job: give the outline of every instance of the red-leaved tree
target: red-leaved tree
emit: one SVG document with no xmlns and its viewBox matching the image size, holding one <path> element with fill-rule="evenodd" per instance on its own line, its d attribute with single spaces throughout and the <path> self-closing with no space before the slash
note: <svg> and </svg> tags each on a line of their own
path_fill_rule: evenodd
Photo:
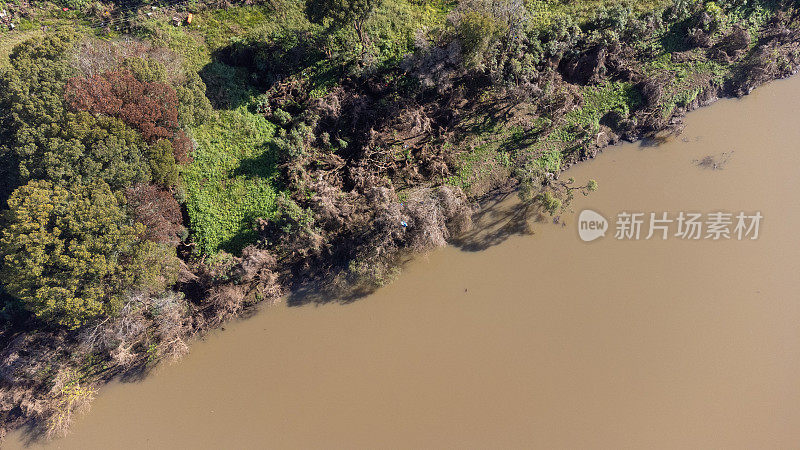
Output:
<svg viewBox="0 0 800 450">
<path fill-rule="evenodd" d="M 116 70 L 84 78 L 76 77 L 69 80 L 66 86 L 65 97 L 68 106 L 73 109 L 111 116 L 120 119 L 130 126 L 140 131 L 144 139 L 151 145 L 161 139 L 167 139 L 171 141 L 180 141 L 180 154 L 176 154 L 176 160 L 184 163 L 188 160 L 186 147 L 188 138 L 179 130 L 178 115 L 178 98 L 174 89 L 165 83 L 157 82 L 141 82 L 129 70 Z"/>
<path fill-rule="evenodd" d="M 171 193 L 154 185 L 144 184 L 138 184 L 125 191 L 127 201 L 133 218 L 146 226 L 144 238 L 158 243 L 177 245 L 180 241 L 179 236 L 184 229 L 182 225 L 182 217 L 180 206 Z"/>
<path fill-rule="evenodd" d="M 177 163 L 180 164 L 191 162 L 191 158 L 190 154 L 194 147 L 192 140 L 186 134 L 182 129 L 176 132 L 173 142 L 173 152 Z"/>
</svg>

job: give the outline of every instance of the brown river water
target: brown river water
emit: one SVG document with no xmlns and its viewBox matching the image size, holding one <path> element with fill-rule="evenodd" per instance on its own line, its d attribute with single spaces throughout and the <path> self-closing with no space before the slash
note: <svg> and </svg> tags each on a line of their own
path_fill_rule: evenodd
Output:
<svg viewBox="0 0 800 450">
<path fill-rule="evenodd" d="M 800 443 L 800 76 L 766 85 L 742 100 L 724 100 L 688 115 L 685 133 L 657 146 L 626 144 L 608 148 L 597 159 L 573 167 L 563 176 L 598 180 L 599 190 L 588 197 L 578 195 L 560 224 L 537 224 L 533 235 L 507 233 L 514 195 L 479 218 L 480 230 L 459 247 L 448 247 L 414 259 L 395 282 L 372 295 L 346 305 L 272 306 L 194 344 L 190 355 L 176 365 L 166 365 L 141 382 L 107 386 L 68 437 L 48 443 L 55 448 L 517 448 L 791 448 Z M 758 240 L 614 239 L 615 216 L 619 212 L 762 212 Z M 606 236 L 588 244 L 578 239 L 577 214 L 584 207 L 600 212 L 611 221 Z M 693 161 L 724 153 L 731 155 L 722 171 L 698 167 Z M 5 443 L 10 449 L 23 445 L 18 434 Z"/>
</svg>

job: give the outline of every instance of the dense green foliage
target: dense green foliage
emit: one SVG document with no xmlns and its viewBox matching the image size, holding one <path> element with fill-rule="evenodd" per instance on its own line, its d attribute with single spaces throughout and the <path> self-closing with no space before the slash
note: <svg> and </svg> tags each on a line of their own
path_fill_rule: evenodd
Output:
<svg viewBox="0 0 800 450">
<path fill-rule="evenodd" d="M 152 181 L 166 187 L 180 183 L 172 142 L 161 137 L 174 138 L 177 127 L 177 100 L 165 101 L 163 96 L 153 98 L 144 87 L 152 86 L 154 82 L 141 82 L 131 75 L 117 76 L 112 83 L 84 86 L 91 95 L 80 96 L 79 87 L 87 82 L 69 62 L 77 37 L 71 33 L 61 33 L 27 42 L 15 48 L 10 57 L 11 68 L 0 76 L 0 102 L 9 106 L 3 121 L 3 157 L 16 166 L 17 183 L 27 183 L 10 193 L 1 242 L 3 279 L 7 291 L 18 298 L 41 320 L 74 328 L 103 315 L 114 314 L 120 307 L 123 295 L 130 289 L 161 291 L 174 283 L 178 271 L 174 248 L 144 240 L 146 226 L 130 217 L 125 208 L 123 189 Z M 121 93 L 126 86 L 131 87 L 118 102 L 101 95 Z M 158 85 L 160 90 L 176 98 L 167 85 Z M 152 219 L 148 225 L 157 228 L 161 223 Z M 132 69 L 142 74 L 146 66 Z M 79 97 L 85 104 L 75 105 Z M 102 111 L 92 105 L 104 105 Z"/>
<path fill-rule="evenodd" d="M 134 270 L 150 270 L 141 266 L 126 268 L 123 263 L 135 256 L 137 237 L 144 230 L 128 224 L 124 213 L 107 185 L 101 181 L 91 186 L 80 186 L 69 189 L 44 181 L 33 181 L 16 190 L 9 200 L 9 208 L 0 240 L 0 251 L 3 257 L 3 279 L 8 292 L 18 297 L 40 318 L 73 328 L 94 317 L 115 312 L 120 306 L 121 293 L 133 284 Z"/>
<path fill-rule="evenodd" d="M 219 118 L 193 130 L 199 148 L 194 154 L 194 162 L 186 167 L 182 175 L 187 195 L 187 208 L 192 221 L 195 241 L 203 252 L 213 253 L 221 249 L 236 253 L 255 240 L 255 219 L 260 218 L 271 218 L 275 209 L 274 201 L 277 189 L 277 162 L 272 145 L 274 127 L 264 117 L 250 113 L 244 105 L 236 110 L 221 112 Z"/>
<path fill-rule="evenodd" d="M 283 187 L 279 184 L 278 167 L 282 153 L 303 147 L 296 144 L 303 136 L 281 136 L 281 129 L 275 126 L 290 123 L 296 107 L 289 105 L 266 117 L 262 112 L 265 89 L 280 80 L 301 78 L 310 97 L 322 97 L 336 84 L 352 62 L 362 56 L 353 49 L 358 37 L 349 25 L 341 29 L 328 30 L 309 21 L 302 2 L 287 1 L 280 4 L 281 15 L 268 14 L 268 8 L 261 6 L 232 8 L 226 11 L 215 11 L 198 21 L 197 27 L 206 37 L 210 52 L 220 58 L 205 65 L 200 72 L 207 86 L 207 95 L 218 108 L 218 116 L 199 126 L 190 126 L 193 137 L 198 144 L 194 162 L 185 167 L 182 175 L 187 196 L 187 205 L 195 241 L 202 252 L 214 253 L 220 249 L 236 253 L 257 238 L 254 228 L 257 218 L 272 219 L 277 211 L 274 200 Z M 400 1 L 377 3 L 364 26 L 371 38 L 370 54 L 380 63 L 398 60 L 413 47 L 413 33 L 426 23 L 439 24 L 443 13 L 437 4 L 418 4 Z M 195 39 L 183 30 L 169 30 L 169 45 L 177 50 Z M 227 42 L 217 37 L 222 30 L 241 34 Z M 326 59 L 325 50 L 341 57 Z"/>
<path fill-rule="evenodd" d="M 99 117 L 81 112 L 71 112 L 66 109 L 64 99 L 64 86 L 76 71 L 66 63 L 64 55 L 72 44 L 74 37 L 69 35 L 56 35 L 45 38 L 42 42 L 30 41 L 16 48 L 11 57 L 12 69 L 6 72 L 1 81 L 3 87 L 0 93 L 4 102 L 11 106 L 9 126 L 13 135 L 3 151 L 14 153 L 19 162 L 19 174 L 23 180 L 36 179 L 79 183 L 103 180 L 115 189 L 149 179 L 149 173 L 143 167 L 143 152 L 147 148 L 140 135 L 121 122 L 110 117 Z"/>
</svg>

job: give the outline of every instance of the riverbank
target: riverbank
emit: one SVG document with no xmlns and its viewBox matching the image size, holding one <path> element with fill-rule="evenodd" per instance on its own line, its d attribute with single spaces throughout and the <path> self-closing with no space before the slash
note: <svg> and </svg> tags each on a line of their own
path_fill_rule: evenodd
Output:
<svg viewBox="0 0 800 450">
<path fill-rule="evenodd" d="M 622 143 L 571 169 L 563 176 L 594 177 L 604 187 L 588 197 L 576 197 L 572 211 L 561 215 L 567 225 L 537 224 L 534 234 L 499 233 L 521 205 L 513 194 L 477 218 L 471 245 L 448 246 L 409 262 L 395 282 L 359 302 L 298 307 L 274 306 L 208 335 L 179 365 L 164 366 L 142 382 L 110 384 L 94 403 L 92 413 L 77 422 L 71 435 L 50 444 L 63 449 L 189 445 L 198 448 L 271 446 L 285 448 L 420 447 L 586 448 L 789 447 L 798 440 L 797 363 L 796 336 L 800 310 L 793 293 L 798 289 L 796 249 L 800 222 L 797 201 L 773 193 L 797 188 L 799 129 L 795 126 L 800 100 L 800 79 L 792 78 L 760 88 L 740 101 L 724 100 L 688 115 L 685 133 L 656 146 Z M 611 232 L 597 242 L 583 243 L 577 235 L 575 217 L 586 207 L 612 218 L 620 211 L 669 212 L 760 211 L 764 216 L 758 240 L 687 241 L 676 238 L 617 242 Z M 707 155 L 734 151 L 733 156 L 723 170 L 704 169 L 693 162 Z M 6 445 L 17 449 L 24 435 L 12 434 Z"/>
<path fill-rule="evenodd" d="M 703 3 L 682 11 L 674 7 L 638 17 L 629 12 L 630 23 L 620 23 L 601 15 L 583 23 L 545 24 L 519 35 L 499 33 L 474 52 L 463 47 L 468 29 L 457 12 L 438 12 L 440 18 L 453 13 L 453 26 L 419 44 L 402 61 L 369 67 L 368 62 L 325 57 L 276 84 L 260 73 L 258 55 L 281 54 L 284 49 L 251 37 L 230 43 L 211 31 L 221 23 L 242 23 L 269 10 L 242 9 L 198 15 L 196 27 L 165 27 L 140 16 L 147 38 L 186 58 L 180 67 L 167 66 L 166 82 L 186 82 L 176 73 L 193 76 L 214 108 L 210 121 L 181 129 L 194 138 L 193 161 L 182 163 L 181 180 L 169 193 L 182 201 L 191 236 L 177 245 L 183 260 L 176 289 L 186 297 L 171 303 L 167 337 L 151 338 L 160 325 L 149 314 L 157 297 L 131 302 L 133 316 L 111 315 L 100 328 L 84 327 L 82 335 L 33 323 L 3 332 L 3 421 L 9 426 L 37 426 L 66 411 L 66 417 L 94 392 L 94 385 L 120 377 L 141 377 L 161 358 L 188 350 L 184 342 L 252 309 L 256 303 L 278 299 L 288 292 L 315 292 L 290 296 L 290 303 L 347 302 L 370 293 L 393 279 L 400 254 L 440 247 L 470 226 L 471 204 L 503 187 L 523 192 L 534 214 L 556 214 L 568 208 L 571 185 L 558 176 L 564 169 L 621 140 L 654 139 L 680 129 L 683 114 L 723 96 L 739 96 L 772 79 L 788 76 L 798 70 L 798 13 L 791 5 L 765 1 L 746 14 L 734 8 L 719 15 Z M 82 351 L 87 329 L 110 338 L 102 350 Z M 118 337 L 119 324 L 133 317 L 137 334 Z M 509 59 L 495 51 L 503 47 L 512 55 L 538 55 L 539 61 Z M 509 48 L 514 36 L 521 37 L 523 48 Z M 294 46 L 291 51 L 315 55 L 315 50 Z M 59 361 L 59 369 L 47 368 L 51 360 Z"/>
</svg>

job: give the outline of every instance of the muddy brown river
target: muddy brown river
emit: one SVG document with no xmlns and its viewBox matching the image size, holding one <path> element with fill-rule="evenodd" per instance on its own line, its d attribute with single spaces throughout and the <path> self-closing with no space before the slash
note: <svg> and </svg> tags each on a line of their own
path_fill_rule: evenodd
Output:
<svg viewBox="0 0 800 450">
<path fill-rule="evenodd" d="M 77 422 L 71 435 L 48 444 L 58 448 L 520 448 L 791 448 L 800 444 L 800 109 L 800 76 L 764 86 L 742 100 L 725 100 L 690 114 L 684 134 L 658 146 L 627 144 L 609 148 L 596 159 L 572 168 L 563 176 L 598 180 L 599 190 L 588 197 L 578 195 L 560 224 L 538 224 L 533 235 L 514 234 L 507 224 L 515 200 L 507 199 L 479 218 L 480 230 L 460 246 L 448 247 L 411 261 L 395 283 L 351 304 L 267 308 L 194 344 L 190 355 L 176 365 L 164 366 L 142 382 L 105 386 L 89 413 Z M 614 239 L 616 214 L 620 212 L 761 212 L 759 239 L 645 239 L 647 222 L 639 241 Z M 611 220 L 606 236 L 588 244 L 578 239 L 577 213 L 588 207 Z M 720 161 L 722 169 L 698 167 L 694 162 L 712 154 Z M 21 436 L 12 434 L 8 448 L 22 446 Z"/>
</svg>

